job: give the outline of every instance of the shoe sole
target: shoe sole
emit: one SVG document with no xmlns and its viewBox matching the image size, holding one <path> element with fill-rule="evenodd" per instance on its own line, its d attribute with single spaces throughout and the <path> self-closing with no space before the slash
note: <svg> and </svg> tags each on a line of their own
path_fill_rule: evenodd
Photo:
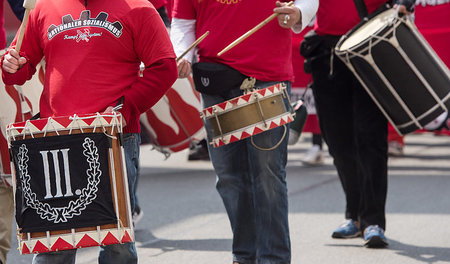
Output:
<svg viewBox="0 0 450 264">
<path fill-rule="evenodd" d="M 361 237 L 361 232 L 358 232 L 352 235 L 348 235 L 346 236 L 342 234 L 337 232 L 333 232 L 332 234 L 332 238 L 343 239 L 354 238 Z"/>
<path fill-rule="evenodd" d="M 378 236 L 377 236 L 372 237 L 372 238 L 365 242 L 364 246 L 368 248 L 384 248 L 388 246 L 388 244 L 385 240 Z"/>
</svg>

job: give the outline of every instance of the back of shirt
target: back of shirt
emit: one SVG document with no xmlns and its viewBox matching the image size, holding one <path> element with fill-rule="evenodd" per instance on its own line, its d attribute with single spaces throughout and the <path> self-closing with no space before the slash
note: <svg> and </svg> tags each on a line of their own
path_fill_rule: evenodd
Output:
<svg viewBox="0 0 450 264">
<path fill-rule="evenodd" d="M 320 0 L 319 8 L 316 17 L 316 21 L 314 29 L 318 35 L 342 35 L 346 33 L 361 21 L 360 20 L 355 4 L 353 0 Z M 386 0 L 364 0 L 368 13 L 371 13 L 383 4 L 387 2 Z"/>
<path fill-rule="evenodd" d="M 263 81 L 284 81 L 293 79 L 293 71 L 291 63 L 285 63 L 291 60 L 291 30 L 280 27 L 276 18 L 271 21 L 240 43 L 219 57 L 217 53 L 265 19 L 273 14 L 273 10 L 276 6 L 276 0 L 260 0 L 256 5 L 254 1 L 220 0 L 221 1 L 176 0 L 174 5 L 173 14 L 175 18 L 196 20 L 196 36 L 198 37 L 210 30 L 210 34 L 198 45 L 199 62 L 205 61 L 225 64 L 247 75 Z"/>
</svg>

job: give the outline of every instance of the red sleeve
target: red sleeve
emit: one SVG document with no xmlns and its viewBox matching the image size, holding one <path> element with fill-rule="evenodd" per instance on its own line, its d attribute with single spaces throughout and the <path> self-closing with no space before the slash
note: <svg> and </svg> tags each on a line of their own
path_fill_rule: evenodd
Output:
<svg viewBox="0 0 450 264">
<path fill-rule="evenodd" d="M 36 9 L 31 11 L 29 17 L 27 25 L 25 31 L 20 52 L 20 55 L 26 58 L 28 62 L 19 70 L 13 74 L 2 72 L 2 78 L 5 84 L 11 85 L 16 84 L 21 85 L 31 78 L 36 71 L 36 66 L 41 60 L 43 56 L 43 52 L 41 48 L 40 41 L 39 32 L 41 32 L 36 22 L 36 19 L 38 11 Z M 15 38 L 11 44 L 9 49 L 15 49 L 18 36 L 18 33 Z M 2 57 L 2 63 L 4 58 Z"/>
<path fill-rule="evenodd" d="M 172 13 L 172 17 L 183 19 L 196 19 L 196 13 L 194 5 L 192 1 L 193 0 L 174 0 Z"/>
<path fill-rule="evenodd" d="M 154 9 L 158 9 L 165 5 L 166 5 L 166 1 L 164 0 L 149 0 L 153 5 L 156 8 Z"/>
<path fill-rule="evenodd" d="M 134 49 L 140 60 L 144 63 L 146 67 L 162 59 L 169 58 L 176 58 L 170 38 L 166 28 L 158 12 L 153 8 L 144 8 L 136 11 L 131 17 L 132 21 L 129 22 L 134 26 L 130 29 L 133 30 L 134 42 Z"/>
<path fill-rule="evenodd" d="M 31 64 L 26 56 L 23 52 L 19 52 L 21 56 L 26 58 L 27 59 L 27 63 L 15 73 L 14 74 L 6 73 L 8 72 L 2 70 L 2 78 L 3 82 L 7 85 L 23 85 L 26 81 L 30 79 L 32 75 L 36 72 L 36 67 L 32 65 Z M 9 49 L 1 59 L 1 64 L 2 66 L 3 62 L 5 55 L 9 53 Z"/>
<path fill-rule="evenodd" d="M 175 58 L 176 58 L 167 30 L 157 12 L 154 8 L 145 8 L 136 9 L 130 18 L 131 20 L 134 39 L 134 49 L 138 57 L 144 64 L 146 68 L 143 72 L 143 77 L 137 79 L 125 92 L 123 106 L 121 112 L 126 120 L 131 120 L 130 118 L 137 116 L 151 108 L 165 93 L 172 85 L 178 77 L 178 72 Z"/>
<path fill-rule="evenodd" d="M 137 116 L 151 108 L 155 104 L 156 104 L 177 79 L 178 75 L 176 60 L 174 59 L 162 59 L 145 68 L 143 72 L 143 77 L 139 78 L 124 95 L 123 107 L 120 111 L 126 120 L 130 120 L 131 116 Z"/>
</svg>

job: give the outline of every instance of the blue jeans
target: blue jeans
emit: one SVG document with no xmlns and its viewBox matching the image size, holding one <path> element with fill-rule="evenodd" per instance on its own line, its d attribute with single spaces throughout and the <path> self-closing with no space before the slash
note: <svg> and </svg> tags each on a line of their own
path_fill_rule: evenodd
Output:
<svg viewBox="0 0 450 264">
<path fill-rule="evenodd" d="M 217 177 L 216 187 L 222 199 L 229 218 L 233 234 L 233 243 L 232 248 L 233 260 L 243 264 L 253 263 L 268 264 L 283 264 L 290 263 L 291 256 L 288 217 L 288 204 L 285 167 L 287 162 L 287 155 L 288 127 L 278 127 L 252 137 L 257 146 L 264 148 L 270 148 L 280 141 L 286 129 L 286 135 L 278 147 L 270 151 L 259 150 L 253 146 L 249 138 L 216 148 L 208 146 L 210 155 Z M 203 103 L 205 108 L 235 97 L 243 95 L 238 88 L 218 95 L 210 95 L 202 94 Z M 267 83 L 257 82 L 257 88 L 264 88 L 274 83 Z M 208 136 L 211 140 L 210 129 L 207 123 Z M 290 82 L 287 88 L 290 92 Z"/>
<path fill-rule="evenodd" d="M 135 195 L 133 186 L 134 186 L 137 173 L 139 169 L 140 135 L 136 133 L 123 134 L 123 146 L 125 154 L 125 159 L 127 171 L 131 208 L 133 213 L 135 202 Z M 137 254 L 134 241 L 129 243 L 104 246 L 100 246 L 98 263 L 103 264 L 130 264 L 137 263 Z M 76 249 L 72 250 L 68 250 L 56 252 L 42 253 L 35 255 L 32 264 L 74 264 L 76 256 Z"/>
</svg>

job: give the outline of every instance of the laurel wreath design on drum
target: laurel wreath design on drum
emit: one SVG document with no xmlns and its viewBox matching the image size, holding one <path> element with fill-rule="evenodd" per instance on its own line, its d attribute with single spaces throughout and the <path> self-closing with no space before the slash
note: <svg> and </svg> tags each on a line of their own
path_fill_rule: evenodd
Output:
<svg viewBox="0 0 450 264">
<path fill-rule="evenodd" d="M 28 172 L 28 162 L 29 158 L 27 154 L 28 150 L 25 144 L 22 144 L 19 149 L 18 158 L 18 167 L 22 181 L 23 194 L 27 205 L 36 210 L 41 219 L 51 221 L 56 224 L 56 223 L 67 222 L 69 218 L 80 215 L 83 210 L 97 197 L 98 186 L 101 174 L 98 150 L 93 140 L 86 137 L 82 145 L 84 149 L 83 154 L 87 157 L 87 161 L 89 164 L 89 168 L 86 172 L 88 176 L 88 183 L 86 187 L 82 189 L 80 197 L 77 200 L 69 202 L 68 206 L 64 207 L 52 207 L 47 203 L 42 202 L 37 199 L 37 195 L 31 190 L 30 183 L 31 178 Z"/>
</svg>

